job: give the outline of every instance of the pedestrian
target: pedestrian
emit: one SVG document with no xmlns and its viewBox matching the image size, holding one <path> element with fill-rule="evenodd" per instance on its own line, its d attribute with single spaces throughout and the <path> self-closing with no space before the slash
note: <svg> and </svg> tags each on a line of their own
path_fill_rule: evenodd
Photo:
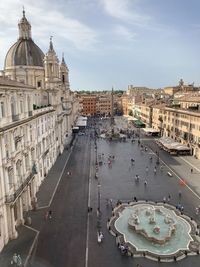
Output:
<svg viewBox="0 0 200 267">
<path fill-rule="evenodd" d="M 101 243 L 104 237 L 102 232 L 100 232 L 99 235 L 99 237 L 101 241 Z"/>
<path fill-rule="evenodd" d="M 180 199 L 182 196 L 182 192 L 180 190 L 178 194 L 179 196 Z"/>
<path fill-rule="evenodd" d="M 183 204 L 180 208 L 180 211 L 183 212 L 184 211 L 184 207 Z"/>
<path fill-rule="evenodd" d="M 169 194 L 168 194 L 168 201 L 169 203 L 171 199 L 171 195 Z"/>
<path fill-rule="evenodd" d="M 11 264 L 15 264 L 16 267 L 17 265 L 18 257 L 16 252 L 15 254 L 14 252 L 13 258 L 12 256 Z"/>
<path fill-rule="evenodd" d="M 109 201 L 111 208 L 113 207 L 113 200 L 111 198 Z"/>
<path fill-rule="evenodd" d="M 50 209 L 48 213 L 48 218 L 51 219 L 52 217 L 52 211 Z"/>
<path fill-rule="evenodd" d="M 22 266 L 22 262 L 21 257 L 19 254 L 17 257 L 17 266 Z"/>
<path fill-rule="evenodd" d="M 91 212 L 92 212 L 92 207 L 88 207 L 88 213 Z"/>
<path fill-rule="evenodd" d="M 196 206 L 195 211 L 196 215 L 200 214 L 199 213 L 199 208 L 197 207 Z"/>
<path fill-rule="evenodd" d="M 191 168 L 191 173 L 193 173 L 193 168 Z"/>
<path fill-rule="evenodd" d="M 147 180 L 144 181 L 144 186 L 147 186 Z"/>
</svg>

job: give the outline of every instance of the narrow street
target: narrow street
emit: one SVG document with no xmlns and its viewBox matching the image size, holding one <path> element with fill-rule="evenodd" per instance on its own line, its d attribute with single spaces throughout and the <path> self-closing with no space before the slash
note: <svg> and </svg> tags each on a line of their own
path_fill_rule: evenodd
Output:
<svg viewBox="0 0 200 267">
<path fill-rule="evenodd" d="M 89 136 L 79 136 L 76 143 L 57 190 L 50 210 L 52 210 L 52 219 L 44 220 L 43 226 L 37 244 L 33 266 L 69 266 L 80 267 L 85 265 L 85 245 L 86 231 L 87 209 L 88 187 L 88 180 L 90 167 L 90 143 Z M 67 172 L 71 172 L 70 176 Z"/>
</svg>

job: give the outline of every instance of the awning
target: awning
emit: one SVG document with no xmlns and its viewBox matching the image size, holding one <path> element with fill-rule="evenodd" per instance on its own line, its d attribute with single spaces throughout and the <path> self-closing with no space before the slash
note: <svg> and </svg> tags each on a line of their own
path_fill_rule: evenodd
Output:
<svg viewBox="0 0 200 267">
<path fill-rule="evenodd" d="M 145 125 L 142 121 L 138 120 L 134 121 L 134 124 L 138 126 L 145 126 Z"/>
<path fill-rule="evenodd" d="M 143 131 L 147 133 L 160 133 L 160 131 L 153 128 L 144 128 Z"/>
</svg>

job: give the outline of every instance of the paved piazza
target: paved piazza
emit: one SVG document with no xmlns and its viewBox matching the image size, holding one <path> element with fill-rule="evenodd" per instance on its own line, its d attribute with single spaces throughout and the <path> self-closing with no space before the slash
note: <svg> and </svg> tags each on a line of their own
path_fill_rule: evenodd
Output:
<svg viewBox="0 0 200 267">
<path fill-rule="evenodd" d="M 199 204 L 199 198 L 186 186 L 182 185 L 175 175 L 171 177 L 166 173 L 172 170 L 176 171 L 176 166 L 181 164 L 169 155 L 164 155 L 163 160 L 170 160 L 170 169 L 162 162 L 157 166 L 157 155 L 148 146 L 155 143 L 149 138 L 147 143 L 145 138 L 141 137 L 141 143 L 148 148 L 146 153 L 137 142 L 133 143 L 128 138 L 126 142 L 110 141 L 101 138 L 97 139 L 97 159 L 101 162 L 98 172 L 98 179 L 92 179 L 91 186 L 91 202 L 94 207 L 99 205 L 102 213 L 101 218 L 101 229 L 104 235 L 103 243 L 99 245 L 95 243 L 96 236 L 90 232 L 90 241 L 92 245 L 89 242 L 89 267 L 95 258 L 99 260 L 96 266 L 108 266 L 107 261 L 112 266 L 137 266 L 139 263 L 142 267 L 149 266 L 160 266 L 158 261 L 163 261 L 161 266 L 198 266 L 199 261 L 198 250 L 199 247 L 198 242 L 199 238 L 196 234 L 198 233 L 199 216 L 195 214 L 195 209 Z M 179 248 L 177 247 L 178 254 L 176 258 L 172 252 L 170 258 L 162 260 L 162 245 L 157 245 L 157 257 L 151 257 L 146 254 L 141 256 L 130 252 L 128 253 L 134 257 L 129 257 L 120 252 L 120 244 L 126 240 L 120 237 L 124 234 L 118 229 L 112 229 L 110 223 L 118 212 L 119 205 L 129 205 L 126 203 L 135 203 L 135 200 L 144 203 L 160 203 L 160 205 L 168 205 L 175 215 L 181 215 L 187 219 L 183 223 L 186 227 L 186 241 L 181 250 L 181 243 Z M 188 243 L 192 240 L 190 234 L 195 238 L 195 248 L 191 254 L 196 256 L 189 257 Z M 127 128 L 126 124 L 122 118 L 118 118 L 117 127 L 123 126 Z M 100 122 L 100 128 L 107 128 L 109 123 L 108 121 Z M 94 230 L 98 219 L 96 221 L 90 221 L 90 229 Z M 185 169 L 185 173 L 188 172 L 189 166 L 183 164 L 182 169 Z M 109 233 L 115 234 L 115 230 L 119 233 L 115 238 Z M 190 232 L 191 224 L 195 227 Z M 181 234 L 179 227 L 178 236 Z M 162 159 L 162 153 L 160 153 L 160 159 Z M 135 179 L 138 174 L 139 180 Z M 161 248 L 159 254 L 159 246 Z"/>
</svg>

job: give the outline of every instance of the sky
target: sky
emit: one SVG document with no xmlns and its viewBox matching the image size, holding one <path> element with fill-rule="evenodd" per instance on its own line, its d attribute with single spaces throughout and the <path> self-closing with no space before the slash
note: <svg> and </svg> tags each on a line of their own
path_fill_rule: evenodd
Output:
<svg viewBox="0 0 200 267">
<path fill-rule="evenodd" d="M 191 83 L 200 84 L 200 18 L 199 14 L 200 6 L 200 0 L 81 0 L 59 0 L 55 1 L 43 0 L 38 1 L 28 0 L 1 0 L 0 5 L 0 69 L 4 68 L 4 59 L 9 48 L 18 38 L 18 23 L 22 16 L 23 5 L 26 12 L 26 16 L 32 27 L 32 36 L 35 43 L 46 53 L 49 46 L 49 39 L 52 35 L 54 48 L 60 60 L 63 52 L 69 69 L 70 84 L 72 90 L 109 90 L 113 87 L 117 90 L 126 90 L 129 84 L 154 88 L 160 88 L 177 85 L 181 77 L 186 84 Z"/>
</svg>

